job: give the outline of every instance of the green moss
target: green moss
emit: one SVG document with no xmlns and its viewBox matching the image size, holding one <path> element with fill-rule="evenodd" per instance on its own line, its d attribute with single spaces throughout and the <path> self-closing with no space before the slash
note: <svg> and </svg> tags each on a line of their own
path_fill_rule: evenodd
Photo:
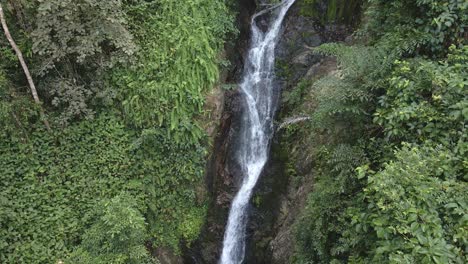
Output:
<svg viewBox="0 0 468 264">
<path fill-rule="evenodd" d="M 259 208 L 261 206 L 262 202 L 262 197 L 258 195 L 255 195 L 253 199 L 253 203 L 255 206 L 255 207 Z"/>
<path fill-rule="evenodd" d="M 329 0 L 327 12 L 327 19 L 328 21 L 332 21 L 336 20 L 337 16 L 337 0 Z M 342 1 L 341 3 L 343 3 Z"/>
<path fill-rule="evenodd" d="M 276 73 L 278 77 L 285 79 L 289 79 L 292 77 L 293 73 L 291 68 L 288 62 L 284 60 L 278 59 L 276 61 Z"/>
<path fill-rule="evenodd" d="M 356 18 L 355 14 L 356 15 L 359 11 L 360 7 L 362 3 L 362 0 L 304 0 L 301 4 L 301 15 L 315 18 L 322 23 L 327 23 L 331 22 L 344 23 L 349 24 L 355 22 Z"/>
</svg>

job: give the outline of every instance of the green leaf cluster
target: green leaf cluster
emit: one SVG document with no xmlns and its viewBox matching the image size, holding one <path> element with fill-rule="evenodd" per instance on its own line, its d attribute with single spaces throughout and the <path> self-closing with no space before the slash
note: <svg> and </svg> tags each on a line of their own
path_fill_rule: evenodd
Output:
<svg viewBox="0 0 468 264">
<path fill-rule="evenodd" d="M 366 257 L 352 252 L 366 262 L 383 263 L 466 263 L 465 249 L 467 242 L 468 211 L 466 183 L 456 181 L 458 171 L 454 171 L 450 166 L 441 166 L 447 156 L 452 155 L 449 151 L 427 147 L 414 147 L 407 144 L 395 153 L 395 160 L 384 165 L 383 170 L 368 175 L 367 185 L 359 196 L 362 204 L 358 207 L 351 207 L 348 212 L 352 220 L 352 229 L 345 233 L 345 237 L 352 239 L 355 233 L 368 233 L 367 241 L 359 241 L 365 243 Z M 442 174 L 444 177 L 435 177 Z"/>
<path fill-rule="evenodd" d="M 157 1 L 135 1 L 128 4 L 128 12 L 131 18 L 132 32 L 136 37 L 141 48 L 138 53 L 138 63 L 131 69 L 127 68 L 115 71 L 113 80 L 119 88 L 123 98 L 123 109 L 129 123 L 140 128 L 160 127 L 166 130 L 168 136 L 179 142 L 196 142 L 203 138 L 202 129 L 195 120 L 203 111 L 206 93 L 217 82 L 219 74 L 218 68 L 219 54 L 224 44 L 224 38 L 232 29 L 233 18 L 223 1 L 209 1 L 201 0 L 183 1 L 159 0 Z"/>
<path fill-rule="evenodd" d="M 111 199 L 104 200 L 96 207 L 96 211 L 93 216 L 95 219 L 93 225 L 85 232 L 81 245 L 74 251 L 66 262 L 80 264 L 102 263 L 131 264 L 154 263 L 144 245 L 146 237 L 146 225 L 144 215 L 139 211 L 137 202 L 129 193 L 123 193 Z"/>
<path fill-rule="evenodd" d="M 372 111 L 372 106 L 375 101 L 375 95 L 372 91 L 377 90 L 383 84 L 379 80 L 391 66 L 387 61 L 384 50 L 359 45 L 353 46 L 346 46 L 342 44 L 330 43 L 332 44 L 325 44 L 315 49 L 316 53 L 321 55 L 336 56 L 338 63 L 338 67 L 337 71 L 314 82 L 312 89 L 312 94 L 313 100 L 317 102 L 317 107 L 312 109 L 313 124 L 318 127 L 325 128 L 331 128 L 333 123 L 335 124 L 344 121 L 358 124 L 362 124 L 369 119 L 369 112 Z"/>
<path fill-rule="evenodd" d="M 168 138 L 164 130 L 158 129 L 147 129 L 140 134 L 137 140 L 133 142 L 132 147 L 135 159 L 131 170 L 138 175 L 144 176 L 140 182 L 146 198 L 146 218 L 149 225 L 148 231 L 152 243 L 155 247 L 162 246 L 168 246 L 178 252 L 181 242 L 189 243 L 197 238 L 204 220 L 206 211 L 206 203 L 203 188 L 204 167 L 206 162 L 207 153 L 205 148 L 198 144 L 179 144 Z"/>
<path fill-rule="evenodd" d="M 297 247 L 300 251 L 295 257 L 295 263 L 331 263 L 341 258 L 345 258 L 347 254 L 343 249 L 343 244 L 338 242 L 342 234 L 352 227 L 345 217 L 347 208 L 352 205 L 355 194 L 361 187 L 360 183 L 355 180 L 355 173 L 354 169 L 367 161 L 363 149 L 356 146 L 352 146 L 345 144 L 340 144 L 333 147 L 322 147 L 316 155 L 315 161 L 318 163 L 314 166 L 317 179 L 313 191 L 309 194 L 307 206 L 302 213 L 301 217 L 296 224 L 296 239 Z"/>
<path fill-rule="evenodd" d="M 91 119 L 102 104 L 104 100 L 112 99 L 111 89 L 108 85 L 107 80 L 108 71 L 117 65 L 128 62 L 138 49 L 129 30 L 128 19 L 122 1 L 77 0 L 43 0 L 23 9 L 35 16 L 33 29 L 29 32 L 25 29 L 32 43 L 36 80 L 39 88 L 45 97 L 44 101 L 60 114 L 57 119 L 57 123 L 62 126 L 81 118 Z"/>
<path fill-rule="evenodd" d="M 85 216 L 101 198 L 111 198 L 125 188 L 126 182 L 137 176 L 127 173 L 127 169 L 131 164 L 131 159 L 128 154 L 130 137 L 121 124 L 111 117 L 101 117 L 94 123 L 86 121 L 53 135 L 38 129 L 30 133 L 28 142 L 23 142 L 17 137 L 1 133 L 0 144 L 0 201 L 0 209 L 2 213 L 0 217 L 0 262 L 5 263 L 35 263 L 54 262 L 68 254 L 73 246 L 79 243 L 81 235 L 90 223 Z"/>
<path fill-rule="evenodd" d="M 434 143 L 439 143 L 449 146 L 459 144 L 459 150 L 463 151 L 463 143 L 466 139 L 465 133 L 468 116 L 467 86 L 468 82 L 466 75 L 468 71 L 468 48 L 465 46 L 459 49 L 452 45 L 449 56 L 446 60 L 439 62 L 417 59 L 401 61 L 396 61 L 394 70 L 389 78 L 386 93 L 379 98 L 379 108 L 374 114 L 374 122 L 383 127 L 387 138 L 394 140 L 413 142 L 423 142 L 430 141 Z"/>
<path fill-rule="evenodd" d="M 414 1 L 408 0 L 387 1 L 383 0 L 368 0 L 368 7 L 366 11 L 366 22 L 362 27 L 362 31 L 374 37 L 374 40 L 380 41 L 391 47 L 407 54 L 427 50 L 431 52 L 435 55 L 446 52 L 448 47 L 453 44 L 458 45 L 464 43 L 464 36 L 468 19 L 467 11 L 468 5 L 464 0 L 443 0 L 439 1 L 425 0 L 418 0 Z"/>
</svg>

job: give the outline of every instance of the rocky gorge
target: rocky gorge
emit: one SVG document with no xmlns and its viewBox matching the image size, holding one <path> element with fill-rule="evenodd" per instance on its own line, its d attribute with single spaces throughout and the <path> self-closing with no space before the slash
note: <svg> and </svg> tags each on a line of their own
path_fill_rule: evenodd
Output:
<svg viewBox="0 0 468 264">
<path fill-rule="evenodd" d="M 346 16 L 339 12 L 328 18 L 319 19 L 311 15 L 312 10 L 304 10 L 303 1 L 299 0 L 291 9 L 285 20 L 277 50 L 277 60 L 276 64 L 277 84 L 282 87 L 283 95 L 277 115 L 276 130 L 270 157 L 258 184 L 252 202 L 251 217 L 248 229 L 247 263 L 289 263 L 294 253 L 294 224 L 300 215 L 308 194 L 313 188 L 313 173 L 311 166 L 310 150 L 314 147 L 304 143 L 302 138 L 287 139 L 284 135 L 287 128 L 279 129 L 281 122 L 288 118 L 302 115 L 292 108 L 286 97 L 300 88 L 300 81 L 317 79 L 336 70 L 336 61 L 332 58 L 319 55 L 313 52 L 313 48 L 327 42 L 344 41 L 352 32 L 359 17 L 360 7 L 358 3 L 341 3 L 341 8 L 349 11 Z M 238 88 L 232 88 L 224 92 L 222 112 L 213 147 L 212 156 L 207 168 L 206 185 L 211 198 L 211 205 L 204 230 L 192 248 L 186 250 L 185 263 L 216 263 L 219 256 L 222 239 L 230 203 L 239 185 L 240 179 L 238 164 L 234 157 L 238 140 L 236 132 L 240 130 L 241 100 Z M 246 50 L 249 42 L 249 23 L 251 15 L 258 9 L 269 5 L 268 1 L 241 0 L 237 3 L 239 10 L 237 24 L 240 32 L 238 40 L 225 51 L 232 64 L 224 82 L 232 87 L 238 84 Z M 330 8 L 336 8 L 334 1 L 317 1 L 315 12 L 325 12 Z M 302 99 L 302 104 L 312 104 Z"/>
<path fill-rule="evenodd" d="M 147 264 L 329 264 L 397 263 L 468 264 L 468 92 L 468 1 L 453 0 L 178 0 L 0 0 L 0 263 Z"/>
</svg>

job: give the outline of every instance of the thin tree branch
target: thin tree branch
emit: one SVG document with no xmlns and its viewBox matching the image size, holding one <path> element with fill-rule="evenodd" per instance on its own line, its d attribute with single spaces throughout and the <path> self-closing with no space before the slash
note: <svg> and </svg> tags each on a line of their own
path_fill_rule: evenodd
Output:
<svg viewBox="0 0 468 264">
<path fill-rule="evenodd" d="M 277 130 L 279 131 L 280 130 L 290 125 L 295 124 L 297 123 L 306 121 L 311 120 L 311 117 L 307 116 L 301 116 L 297 117 L 294 117 L 288 118 L 280 124 Z"/>
<path fill-rule="evenodd" d="M 3 10 L 2 4 L 0 2 L 0 21 L 2 25 L 5 35 L 11 46 L 15 52 L 19 60 L 25 74 L 35 103 L 39 105 L 41 117 L 47 130 L 51 131 L 50 125 L 45 117 L 45 114 L 43 109 L 34 83 L 29 70 L 25 61 L 23 55 L 21 51 L 13 39 L 8 28 Z"/>
</svg>

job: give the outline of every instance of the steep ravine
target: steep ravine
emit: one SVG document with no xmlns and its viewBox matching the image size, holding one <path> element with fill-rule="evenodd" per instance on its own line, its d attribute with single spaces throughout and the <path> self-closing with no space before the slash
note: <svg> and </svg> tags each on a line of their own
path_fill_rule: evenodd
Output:
<svg viewBox="0 0 468 264">
<path fill-rule="evenodd" d="M 313 189 L 313 176 L 309 156 L 310 146 L 305 146 L 301 151 L 301 142 L 285 142 L 282 130 L 274 136 L 270 158 L 257 185 L 253 200 L 251 216 L 247 230 L 248 241 L 245 263 L 273 263 L 284 264 L 289 263 L 294 252 L 293 225 L 305 204 L 308 193 Z M 206 185 L 211 201 L 205 226 L 198 240 L 184 252 L 184 263 L 217 263 L 221 252 L 222 242 L 230 204 L 238 188 L 241 177 L 239 168 L 234 155 L 238 141 L 237 135 L 240 127 L 241 99 L 238 89 L 224 91 L 222 113 L 216 135 L 210 162 L 207 166 Z M 333 59 L 321 57 L 312 53 L 310 48 L 326 42 L 344 40 L 351 30 L 349 27 L 329 22 L 319 21 L 309 16 L 304 16 L 303 4 L 305 0 L 298 0 L 291 9 L 284 22 L 283 31 L 278 44 L 276 70 L 280 84 L 286 93 L 292 91 L 304 77 L 315 78 L 334 70 L 336 65 Z M 231 85 L 239 83 L 244 57 L 248 47 L 250 18 L 260 1 L 250 0 L 238 0 L 239 13 L 237 22 L 240 33 L 236 42 L 225 49 L 231 64 L 225 83 Z M 282 102 L 277 117 L 277 123 L 292 114 L 286 102 Z M 293 161 L 289 156 L 293 148 L 299 158 Z M 328 0 L 318 3 L 317 8 L 326 8 Z M 294 170 L 295 178 L 291 177 L 291 170 Z"/>
</svg>

